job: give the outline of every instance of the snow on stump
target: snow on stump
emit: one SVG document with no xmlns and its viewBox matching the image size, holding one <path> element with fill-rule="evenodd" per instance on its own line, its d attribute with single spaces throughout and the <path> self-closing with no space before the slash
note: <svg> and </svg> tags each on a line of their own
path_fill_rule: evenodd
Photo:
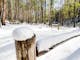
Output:
<svg viewBox="0 0 80 60">
<path fill-rule="evenodd" d="M 22 27 L 15 29 L 13 32 L 13 36 L 15 40 L 16 52 L 17 60 L 36 60 L 36 48 L 35 39 L 35 35 L 31 30 L 26 27 Z"/>
</svg>

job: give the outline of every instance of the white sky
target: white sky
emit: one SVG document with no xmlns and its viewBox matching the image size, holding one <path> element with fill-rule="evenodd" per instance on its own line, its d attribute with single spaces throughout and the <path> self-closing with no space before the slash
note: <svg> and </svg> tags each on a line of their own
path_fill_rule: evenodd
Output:
<svg viewBox="0 0 80 60">
<path fill-rule="evenodd" d="M 54 7 L 57 11 L 58 9 L 59 11 L 60 7 L 61 9 L 64 4 L 64 0 L 55 0 Z"/>
<path fill-rule="evenodd" d="M 58 10 L 61 8 L 62 8 L 62 7 L 64 4 L 64 0 L 53 0 L 55 1 L 53 6 L 54 6 L 55 9 Z M 47 2 L 45 3 L 49 4 L 50 2 L 50 0 L 46 0 Z M 23 1 L 26 2 L 26 0 Z M 48 5 L 48 7 L 49 7 L 49 6 Z"/>
</svg>

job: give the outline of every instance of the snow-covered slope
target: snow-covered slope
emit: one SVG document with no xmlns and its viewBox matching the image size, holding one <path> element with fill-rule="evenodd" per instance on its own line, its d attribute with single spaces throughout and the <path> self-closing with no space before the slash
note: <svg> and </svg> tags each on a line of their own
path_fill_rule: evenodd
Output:
<svg viewBox="0 0 80 60">
<path fill-rule="evenodd" d="M 56 44 L 66 40 L 67 39 L 74 36 L 79 35 L 80 35 L 80 29 L 78 29 L 73 31 L 72 31 L 60 34 L 54 36 L 54 35 L 44 38 L 38 41 L 37 42 L 37 47 L 39 52 L 42 51 L 46 51 L 47 50 L 48 51 L 50 47 L 51 47 Z M 45 44 L 45 42 L 46 42 L 46 43 Z"/>
<path fill-rule="evenodd" d="M 78 31 L 78 28 L 67 28 L 67 27 L 60 27 L 60 30 L 57 30 L 57 28 L 53 27 L 52 28 L 46 25 L 43 25 L 43 24 L 38 24 L 36 25 L 36 24 L 32 25 L 31 24 L 20 24 L 20 25 L 7 25 L 7 26 L 4 26 L 0 28 L 0 60 L 5 60 L 6 59 L 6 60 L 16 60 L 15 42 L 14 39 L 13 40 L 12 33 L 14 29 L 18 28 L 18 27 L 22 27 L 22 26 L 25 27 L 25 26 L 33 30 L 36 35 L 36 41 L 41 41 L 44 40 L 45 43 L 48 38 L 48 40 L 50 39 L 50 40 L 53 39 L 55 36 L 58 36 L 58 37 L 62 35 L 66 35 L 64 33 L 68 34 L 67 33 L 70 33 L 71 31 L 73 31 L 71 34 L 74 34 L 74 31 L 76 30 L 75 34 L 77 34 L 79 31 Z M 60 38 L 63 38 L 64 36 L 61 37 Z M 43 47 L 41 47 L 41 50 Z M 48 44 L 46 46 L 48 46 Z M 51 46 L 50 44 L 49 46 Z M 57 38 L 54 38 L 57 39 Z M 39 58 L 42 59 L 42 58 Z M 60 35 L 58 36 L 58 35 Z M 53 53 L 53 54 L 55 54 Z M 69 34 L 70 35 L 70 34 Z M 65 37 L 66 38 L 66 37 Z M 57 41 L 57 40 L 56 40 Z M 50 59 L 49 60 L 50 60 Z"/>
<path fill-rule="evenodd" d="M 70 40 L 71 40 L 66 42 L 66 43 L 60 45 L 44 55 L 37 58 L 37 60 L 67 60 L 70 59 L 71 60 L 72 59 L 72 60 L 80 60 L 80 59 L 77 59 L 77 57 L 79 57 L 80 56 L 79 52 L 80 53 L 80 51 L 79 51 L 80 49 L 79 48 L 80 48 L 80 36 Z M 71 55 L 75 54 L 75 57 Z M 77 50 L 79 53 L 77 53 Z M 72 58 L 70 59 L 70 58 Z M 78 50 L 79 49 L 79 50 Z M 75 51 L 76 51 L 76 52 Z M 76 58 L 75 58 L 76 57 Z M 74 59 L 73 59 L 74 58 Z"/>
<path fill-rule="evenodd" d="M 80 60 L 80 48 L 78 49 L 73 53 L 64 60 Z"/>
</svg>

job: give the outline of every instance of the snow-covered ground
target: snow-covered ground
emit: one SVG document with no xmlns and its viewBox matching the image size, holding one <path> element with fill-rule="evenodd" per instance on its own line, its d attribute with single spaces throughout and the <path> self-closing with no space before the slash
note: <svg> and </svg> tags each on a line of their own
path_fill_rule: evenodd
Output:
<svg viewBox="0 0 80 60">
<path fill-rule="evenodd" d="M 44 55 L 37 58 L 37 60 L 80 60 L 80 36 L 75 38 L 74 38 L 68 41 L 67 42 L 60 45 L 49 52 Z"/>
<path fill-rule="evenodd" d="M 65 40 L 77 35 L 80 35 L 80 29 L 76 29 L 78 30 L 74 30 L 69 32 L 63 33 L 56 35 L 49 36 L 40 40 L 41 41 L 37 41 L 37 45 L 39 53 L 41 51 L 48 51 L 50 47 L 52 47 L 54 45 L 63 41 L 65 41 Z M 45 42 L 46 42 L 46 43 L 45 44 Z"/>
<path fill-rule="evenodd" d="M 66 58 L 65 60 L 80 60 L 80 46 L 79 49 L 78 49 Z"/>
<path fill-rule="evenodd" d="M 54 43 L 55 41 L 55 43 L 60 42 L 60 39 L 64 38 L 64 39 L 69 38 L 70 35 L 70 37 L 76 35 L 80 33 L 79 30 L 78 26 L 77 28 L 74 28 L 70 27 L 72 28 L 64 27 L 60 27 L 60 31 L 59 29 L 58 31 L 56 27 L 50 27 L 46 25 L 42 24 L 36 24 L 38 25 L 34 24 L 33 25 L 29 24 L 18 24 L 20 25 L 14 24 L 16 25 L 10 25 L 2 26 L 0 29 L 0 60 L 6 60 L 4 59 L 9 60 L 16 60 L 15 46 L 14 42 L 15 44 L 15 42 L 12 35 L 13 30 L 19 27 L 25 27 L 25 26 L 33 31 L 34 31 L 34 32 L 36 35 L 36 43 L 37 41 L 39 45 L 40 43 L 39 47 L 40 46 L 39 48 L 41 48 L 38 50 L 42 51 L 40 50 L 47 50 L 45 49 L 49 50 L 47 49 L 52 46 Z M 40 58 L 40 57 L 36 59 L 40 60 L 38 59 L 43 59 L 44 56 L 45 59 L 43 60 L 46 60 L 46 58 L 48 55 L 49 53 L 50 55 L 51 50 L 50 52 Z M 57 49 L 60 51 L 58 52 L 63 51 L 61 50 Z M 55 57 L 53 54 L 52 57 Z M 49 45 L 47 42 L 49 41 Z M 57 52 L 57 50 L 55 50 L 56 48 L 54 50 Z M 44 46 L 41 45 L 42 43 Z M 54 53 L 55 52 L 51 53 L 54 54 Z M 57 53 L 59 55 L 61 54 L 59 53 L 59 54 Z M 66 59 L 68 58 L 66 57 L 65 57 Z M 56 59 L 57 58 L 53 59 L 56 60 Z M 74 40 L 73 42 L 75 43 Z M 65 47 L 64 44 L 63 46 Z M 52 59 L 47 59 L 50 60 Z M 76 39 L 75 41 L 77 41 Z M 52 44 L 51 42 L 52 40 Z M 44 43 L 45 41 L 46 43 Z M 71 46 L 73 46 L 72 44 Z M 74 51 L 73 49 L 72 51 Z M 65 34 L 65 37 L 64 36 Z"/>
</svg>

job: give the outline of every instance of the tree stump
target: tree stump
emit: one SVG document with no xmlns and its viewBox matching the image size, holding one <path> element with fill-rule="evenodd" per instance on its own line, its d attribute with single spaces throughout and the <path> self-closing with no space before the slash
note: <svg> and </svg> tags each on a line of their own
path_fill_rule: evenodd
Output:
<svg viewBox="0 0 80 60">
<path fill-rule="evenodd" d="M 17 60 L 36 60 L 36 44 L 35 44 L 35 35 L 32 36 L 31 34 L 29 34 L 29 32 L 32 32 L 24 28 L 19 28 L 19 29 L 14 30 L 13 35 L 15 40 L 15 46 L 16 46 L 16 56 L 17 56 Z M 31 35 L 32 37 L 29 36 L 28 37 L 27 36 L 28 34 Z M 20 39 L 21 37 L 23 38 L 23 40 L 22 39 Z M 21 32 L 24 32 L 24 33 L 21 33 Z M 25 36 L 25 38 L 23 38 Z M 18 38 L 19 38 L 19 41 Z M 17 33 L 15 34 L 15 33 Z M 17 35 L 15 36 L 15 35 Z M 24 33 L 25 33 L 25 34 Z M 21 34 L 21 35 L 20 34 Z M 23 35 L 24 34 L 24 35 Z M 16 37 L 17 36 L 17 37 Z M 22 36 L 23 36 L 23 37 Z M 20 38 L 19 37 L 20 37 Z M 27 38 L 26 37 L 27 37 Z M 25 39 L 25 40 L 24 40 Z"/>
</svg>

